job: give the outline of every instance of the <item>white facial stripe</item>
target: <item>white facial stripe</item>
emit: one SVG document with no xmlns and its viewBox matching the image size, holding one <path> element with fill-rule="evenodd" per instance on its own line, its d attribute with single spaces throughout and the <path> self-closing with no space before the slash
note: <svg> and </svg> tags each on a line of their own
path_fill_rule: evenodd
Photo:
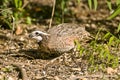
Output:
<svg viewBox="0 0 120 80">
<path fill-rule="evenodd" d="M 33 33 L 35 34 L 37 32 L 40 34 L 46 35 L 50 35 L 41 31 L 34 31 Z"/>
</svg>

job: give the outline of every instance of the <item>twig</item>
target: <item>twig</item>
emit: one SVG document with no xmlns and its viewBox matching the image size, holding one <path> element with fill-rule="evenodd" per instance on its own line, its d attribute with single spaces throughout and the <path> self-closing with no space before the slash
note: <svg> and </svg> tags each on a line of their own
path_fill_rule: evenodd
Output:
<svg viewBox="0 0 120 80">
<path fill-rule="evenodd" d="M 26 6 L 30 1 L 25 0 L 23 1 L 24 5 L 23 3 L 22 9 L 26 7 Z"/>
<path fill-rule="evenodd" d="M 13 21 L 12 25 L 13 25 L 11 34 L 13 35 L 12 37 L 11 35 L 8 43 L 9 46 L 9 44 L 13 44 L 12 41 L 14 34 L 15 26 L 15 18 L 12 16 L 11 16 Z M 8 52 L 10 52 L 10 47 L 8 47 Z"/>
<path fill-rule="evenodd" d="M 54 14 L 56 2 L 56 0 L 53 0 L 53 5 L 51 17 L 49 25 L 49 28 L 51 28 L 52 21 Z"/>
</svg>

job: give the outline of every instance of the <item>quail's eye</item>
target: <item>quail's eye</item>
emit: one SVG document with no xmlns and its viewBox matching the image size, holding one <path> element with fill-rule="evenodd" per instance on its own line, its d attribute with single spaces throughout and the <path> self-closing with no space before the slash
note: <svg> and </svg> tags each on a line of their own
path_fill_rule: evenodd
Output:
<svg viewBox="0 0 120 80">
<path fill-rule="evenodd" d="M 34 34 L 39 35 L 39 33 L 37 32 Z"/>
</svg>

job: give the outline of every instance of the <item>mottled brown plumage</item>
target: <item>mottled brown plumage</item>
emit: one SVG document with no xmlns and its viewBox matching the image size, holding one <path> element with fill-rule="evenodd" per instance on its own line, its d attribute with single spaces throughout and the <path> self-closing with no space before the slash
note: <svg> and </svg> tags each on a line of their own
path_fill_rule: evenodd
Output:
<svg viewBox="0 0 120 80">
<path fill-rule="evenodd" d="M 46 32 L 48 33 L 46 33 L 39 31 L 33 31 L 30 35 L 31 38 L 34 38 L 38 40 L 38 43 L 40 47 L 40 49 L 39 47 L 40 51 L 47 53 L 61 53 L 68 52 L 73 49 L 74 49 L 75 46 L 74 41 L 76 40 L 80 42 L 80 43 L 84 43 L 86 40 L 90 39 L 90 35 L 89 32 L 86 31 L 85 28 L 78 25 L 77 24 L 63 23 L 64 24 L 60 24 L 54 27 L 53 27 Z"/>
</svg>

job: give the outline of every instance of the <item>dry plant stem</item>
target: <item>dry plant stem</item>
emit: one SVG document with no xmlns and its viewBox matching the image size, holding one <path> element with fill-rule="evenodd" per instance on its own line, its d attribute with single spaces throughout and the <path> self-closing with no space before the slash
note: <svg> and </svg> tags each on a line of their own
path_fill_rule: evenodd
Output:
<svg viewBox="0 0 120 80">
<path fill-rule="evenodd" d="M 7 10 L 12 10 L 12 8 L 8 8 L 6 9 L 0 9 L 0 13 L 1 13 Z"/>
<path fill-rule="evenodd" d="M 14 35 L 12 36 L 10 36 L 10 41 L 9 39 L 8 46 L 9 44 L 13 44 L 12 41 L 12 37 L 14 36 L 15 23 L 15 20 L 13 16 L 12 17 L 13 21 L 12 25 L 13 25 L 11 34 Z M 10 52 L 10 48 L 8 47 L 8 52 Z"/>
<path fill-rule="evenodd" d="M 27 7 L 26 6 L 29 2 L 30 1 L 24 0 L 23 3 L 22 9 L 23 8 Z"/>
<path fill-rule="evenodd" d="M 56 2 L 56 0 L 53 0 L 53 7 L 51 17 L 50 21 L 49 28 L 51 28 L 52 21 L 54 14 Z"/>
<path fill-rule="evenodd" d="M 62 10 L 62 23 L 64 23 L 64 7 Z"/>
</svg>

